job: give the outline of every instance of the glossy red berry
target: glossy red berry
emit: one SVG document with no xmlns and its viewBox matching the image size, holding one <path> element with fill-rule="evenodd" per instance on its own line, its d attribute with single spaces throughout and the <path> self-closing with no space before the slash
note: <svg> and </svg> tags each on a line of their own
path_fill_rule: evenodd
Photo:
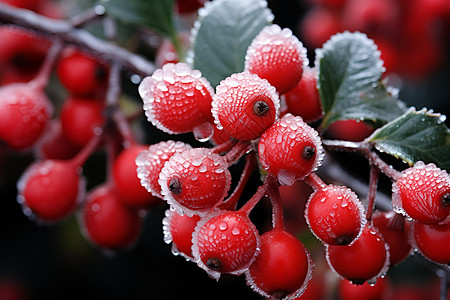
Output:
<svg viewBox="0 0 450 300">
<path fill-rule="evenodd" d="M 143 100 L 145 113 L 149 121 L 160 130 L 171 134 L 175 134 L 193 132 L 197 139 L 201 140 L 209 138 L 213 134 L 213 130 L 211 112 L 211 103 L 214 92 L 210 84 L 202 75 L 200 71 L 191 69 L 187 64 L 183 63 L 173 64 L 169 63 L 154 72 L 152 76 L 144 78 L 139 87 L 139 91 L 140 95 Z"/>
<path fill-rule="evenodd" d="M 343 31 L 344 28 L 340 19 L 339 14 L 333 11 L 320 6 L 316 6 L 316 7 L 310 10 L 302 19 L 300 26 L 300 33 L 305 43 L 310 47 L 314 49 L 317 48 L 321 48 L 324 43 L 333 35 L 339 32 Z"/>
<path fill-rule="evenodd" d="M 340 276 L 350 281 L 354 284 L 362 284 L 366 281 L 373 283 L 379 277 L 385 274 L 389 266 L 389 253 L 388 246 L 383 239 L 380 233 L 370 225 L 366 224 L 360 236 L 352 244 L 344 246 L 326 245 L 326 256 L 329 266 Z"/>
<path fill-rule="evenodd" d="M 256 228 L 249 218 L 247 214 L 239 211 L 218 211 L 207 216 L 199 221 L 193 235 L 193 242 L 192 251 L 194 258 L 198 265 L 206 271 L 212 277 L 218 280 L 221 273 L 228 273 L 236 275 L 244 273 L 252 262 L 253 262 L 259 251 L 260 241 L 260 237 Z"/>
<path fill-rule="evenodd" d="M 82 231 L 88 241 L 101 248 L 115 250 L 130 247 L 135 244 L 142 230 L 142 219 L 137 210 L 128 208 L 121 203 L 112 185 L 106 184 L 102 184 L 89 192 L 81 210 L 80 218 Z"/>
<path fill-rule="evenodd" d="M 137 166 L 137 175 L 140 180 L 141 185 L 154 196 L 162 199 L 164 195 L 161 195 L 161 187 L 158 181 L 159 180 L 159 176 L 164 165 L 174 154 L 191 148 L 191 146 L 182 142 L 169 140 L 170 141 L 162 141 L 156 144 L 148 146 L 148 149 L 143 151 L 136 156 L 135 162 Z"/>
<path fill-rule="evenodd" d="M 366 222 L 364 212 L 364 208 L 357 196 L 351 189 L 343 186 L 328 185 L 314 192 L 310 197 L 306 205 L 305 216 L 307 222 L 313 234 L 324 243 L 332 245 L 347 245 L 353 242 L 360 234 Z"/>
<path fill-rule="evenodd" d="M 301 79 L 295 87 L 284 95 L 288 113 L 299 116 L 306 122 L 310 122 L 315 121 L 321 118 L 323 113 L 321 102 L 317 85 L 317 69 L 313 68 L 305 67 Z"/>
<path fill-rule="evenodd" d="M 441 223 L 431 224 L 425 224 L 418 222 L 414 222 L 412 226 L 412 234 L 411 241 L 416 249 L 425 257 L 432 261 L 440 264 L 449 265 L 450 263 L 450 219 L 447 219 Z"/>
<path fill-rule="evenodd" d="M 137 208 L 147 208 L 151 205 L 160 201 L 157 197 L 154 196 L 142 186 L 139 178 L 138 177 L 135 162 L 137 155 L 149 147 L 145 145 L 135 144 L 121 151 L 120 153 L 114 161 L 113 168 L 113 179 L 115 183 L 117 193 L 121 201 L 126 205 Z"/>
<path fill-rule="evenodd" d="M 99 101 L 95 99 L 88 98 L 70 97 L 64 103 L 61 109 L 60 116 L 62 130 L 67 139 L 77 146 L 81 147 L 85 145 L 103 125 L 105 121 L 105 117 L 103 113 L 105 106 L 103 101 Z"/>
<path fill-rule="evenodd" d="M 174 154 L 162 168 L 158 181 L 161 187 L 161 193 L 166 201 L 175 209 L 181 212 L 192 214 L 203 214 L 207 213 L 222 203 L 223 200 L 226 196 L 231 184 L 231 175 L 228 169 L 228 163 L 223 157 L 210 151 L 210 149 L 203 148 L 190 149 Z"/>
<path fill-rule="evenodd" d="M 265 233 L 261 237 L 261 243 L 260 252 L 246 273 L 247 284 L 250 285 L 253 290 L 266 297 L 274 296 L 278 299 L 288 297 L 295 297 L 302 294 L 311 278 L 313 264 L 309 253 L 302 243 L 294 236 L 283 230 L 278 229 L 274 229 Z"/>
<path fill-rule="evenodd" d="M 392 202 L 395 211 L 422 223 L 436 223 L 442 221 L 448 217 L 450 213 L 450 175 L 444 170 L 442 170 L 432 163 L 426 165 L 420 161 L 411 167 L 403 171 L 401 177 L 396 180 L 392 186 Z"/>
<path fill-rule="evenodd" d="M 107 81 L 107 71 L 106 67 L 98 62 L 97 59 L 87 54 L 75 49 L 69 48 L 63 54 L 57 66 L 57 74 L 60 81 L 65 88 L 74 96 L 91 96 L 101 89 L 100 88 L 104 87 Z"/>
<path fill-rule="evenodd" d="M 410 227 L 411 227 L 410 223 L 405 220 L 403 216 L 398 216 L 395 212 L 391 211 L 384 212 L 376 211 L 372 217 L 372 222 L 374 226 L 381 234 L 386 243 L 389 245 L 390 253 L 390 266 L 396 265 L 408 257 L 411 253 L 412 248 L 409 239 Z"/>
<path fill-rule="evenodd" d="M 41 87 L 39 87 L 31 83 L 20 83 L 8 85 L 0 88 L 0 140 L 4 141 L 9 147 L 17 150 L 27 148 L 35 144 L 42 135 L 50 119 L 53 112 L 53 106 Z"/>
<path fill-rule="evenodd" d="M 304 122 L 301 117 L 286 114 L 263 133 L 258 145 L 258 153 L 262 167 L 269 173 L 277 177 L 278 181 L 283 185 L 291 185 L 295 182 L 302 179 L 310 173 L 316 170 L 320 165 L 324 155 L 324 151 L 322 145 L 321 140 L 316 130 L 315 130 Z"/>
<path fill-rule="evenodd" d="M 41 162 L 34 163 L 27 168 L 18 182 L 18 201 L 23 207 L 25 214 L 30 217 L 37 217 L 38 220 L 51 222 L 60 220 L 73 213 L 77 206 L 84 196 L 85 181 L 80 174 L 81 169 L 70 161 L 56 160 L 45 160 Z"/>
<path fill-rule="evenodd" d="M 363 140 L 368 137 L 373 133 L 374 129 L 362 121 L 356 120 L 350 119 L 352 120 L 339 120 L 332 123 L 328 126 L 327 133 L 331 138 L 341 140 L 358 142 Z"/>
<path fill-rule="evenodd" d="M 361 285 L 356 285 L 345 279 L 340 279 L 338 285 L 338 294 L 341 300 L 359 300 L 363 299 L 368 300 L 379 300 L 386 299 L 389 294 L 389 284 L 387 278 L 378 278 L 375 284 L 371 285 L 366 282 Z"/>
<path fill-rule="evenodd" d="M 228 132 L 230 136 L 236 139 L 245 141 L 257 139 L 265 129 L 272 125 L 278 116 L 280 103 L 275 88 L 269 84 L 266 80 L 262 79 L 256 75 L 246 72 L 234 74 L 222 81 L 216 88 L 216 93 L 213 99 L 212 106 L 212 113 L 218 128 Z"/>
<path fill-rule="evenodd" d="M 163 225 L 164 241 L 167 243 L 172 243 L 172 252 L 176 255 L 181 255 L 187 259 L 187 260 L 191 260 L 193 258 L 192 253 L 192 236 L 196 226 L 200 218 L 198 215 L 189 216 L 185 214 L 183 215 L 178 214 L 175 210 L 168 209 L 165 214 L 165 218 L 163 220 Z"/>
<path fill-rule="evenodd" d="M 271 85 L 275 87 L 280 94 L 283 94 L 295 87 L 302 76 L 304 67 L 309 64 L 306 54 L 306 49 L 300 41 L 293 35 L 291 30 L 287 28 L 281 29 L 278 25 L 274 24 L 264 28 L 253 40 L 246 53 L 245 62 L 245 70 L 262 78 L 267 80 Z"/>
</svg>

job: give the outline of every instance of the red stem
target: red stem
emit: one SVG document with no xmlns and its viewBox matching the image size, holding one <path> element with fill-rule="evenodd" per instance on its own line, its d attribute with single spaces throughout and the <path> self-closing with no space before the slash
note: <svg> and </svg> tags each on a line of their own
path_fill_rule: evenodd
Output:
<svg viewBox="0 0 450 300">
<path fill-rule="evenodd" d="M 227 152 L 231 150 L 238 142 L 239 141 L 235 139 L 231 139 L 223 143 L 212 148 L 211 149 L 212 152 L 215 153 L 219 154 Z"/>
<path fill-rule="evenodd" d="M 309 175 L 305 177 L 304 181 L 314 189 L 314 191 L 324 188 L 326 185 L 326 183 L 315 173 L 310 173 Z"/>
<path fill-rule="evenodd" d="M 256 168 L 256 160 L 254 154 L 251 154 L 246 157 L 246 163 L 243 170 L 239 181 L 235 189 L 232 194 L 228 198 L 220 207 L 221 209 L 228 210 L 236 210 L 237 205 L 240 198 L 245 187 L 253 172 Z"/>
<path fill-rule="evenodd" d="M 74 166 L 75 167 L 79 167 L 83 166 L 86 161 L 89 157 L 97 148 L 103 138 L 103 133 L 97 134 L 94 133 L 90 140 L 89 141 L 74 157 L 70 159 L 70 161 Z"/>
<path fill-rule="evenodd" d="M 269 186 L 268 181 L 266 176 L 266 180 L 263 183 L 263 185 L 259 186 L 257 190 L 250 200 L 249 198 L 249 200 L 238 210 L 241 212 L 245 213 L 249 215 L 251 211 L 256 205 L 267 193 Z"/>
<path fill-rule="evenodd" d="M 240 159 L 241 157 L 252 149 L 252 147 L 250 143 L 245 141 L 239 141 L 237 144 L 232 147 L 224 157 L 230 166 Z"/>
<path fill-rule="evenodd" d="M 41 66 L 39 71 L 35 78 L 29 83 L 32 84 L 37 88 L 41 89 L 45 88 L 48 84 L 51 73 L 55 64 L 58 60 L 60 55 L 63 48 L 63 43 L 58 40 L 54 40 L 46 56 L 44 61 Z"/>
<path fill-rule="evenodd" d="M 373 212 L 375 208 L 375 200 L 378 181 L 380 171 L 376 166 L 372 165 L 371 164 L 370 169 L 369 188 L 368 197 L 368 201 L 366 214 L 366 218 L 369 222 L 371 220 Z"/>
<path fill-rule="evenodd" d="M 281 199 L 279 191 L 279 187 L 277 183 L 275 178 L 274 178 L 269 175 L 267 179 L 269 182 L 269 186 L 268 193 L 271 199 L 273 212 L 273 228 L 275 229 L 279 229 L 283 230 L 284 228 L 284 222 L 283 209 L 281 201 Z"/>
</svg>

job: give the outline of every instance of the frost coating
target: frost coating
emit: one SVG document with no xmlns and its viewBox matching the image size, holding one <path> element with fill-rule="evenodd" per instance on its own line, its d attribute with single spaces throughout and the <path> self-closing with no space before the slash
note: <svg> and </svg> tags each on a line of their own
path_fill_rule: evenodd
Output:
<svg viewBox="0 0 450 300">
<path fill-rule="evenodd" d="M 165 164 L 161 171 L 158 181 L 161 187 L 161 194 L 171 207 L 176 210 L 179 214 L 198 215 L 204 215 L 222 203 L 227 194 L 231 184 L 231 175 L 228 169 L 228 164 L 224 158 L 218 154 L 212 153 L 210 149 L 204 148 L 193 148 L 174 154 Z M 174 194 L 172 184 L 175 177 L 177 184 L 177 192 Z"/>
<path fill-rule="evenodd" d="M 394 211 L 403 215 L 410 219 L 413 219 L 427 224 L 440 222 L 449 216 L 450 210 L 450 206 L 444 206 L 442 201 L 444 196 L 450 194 L 450 176 L 446 171 L 439 168 L 434 163 L 426 164 L 421 161 L 414 163 L 414 166 L 403 171 L 401 177 L 396 180 L 392 186 L 392 203 Z"/>
<path fill-rule="evenodd" d="M 344 186 L 329 185 L 312 193 L 305 207 L 305 219 L 308 226 L 316 238 L 324 244 L 339 244 L 339 238 L 347 238 L 352 240 L 346 245 L 352 245 L 360 236 L 367 221 L 365 215 L 365 211 L 363 206 L 354 192 L 350 189 Z"/>
<path fill-rule="evenodd" d="M 248 72 L 236 73 L 225 79 L 217 86 L 216 93 L 213 98 L 211 111 L 215 122 L 218 128 L 226 131 L 233 137 L 240 140 L 252 140 L 258 138 L 264 130 L 268 127 L 275 121 L 279 114 L 280 102 L 276 89 L 268 83 L 268 81 Z M 262 101 L 268 106 L 267 113 L 261 116 L 256 114 L 254 110 L 254 106 L 257 101 Z"/>
<path fill-rule="evenodd" d="M 145 77 L 139 86 L 139 93 L 143 101 L 143 107 L 148 120 L 159 129 L 170 134 L 176 134 L 190 132 L 212 119 L 210 113 L 212 97 L 214 91 L 209 83 L 198 70 L 191 70 L 187 64 L 183 63 L 167 63 L 161 69 L 157 69 L 152 76 Z"/>
<path fill-rule="evenodd" d="M 170 141 L 163 141 L 153 145 L 149 146 L 149 149 L 143 151 L 137 155 L 135 162 L 137 166 L 137 175 L 140 180 L 142 186 L 154 196 L 156 197 L 163 198 L 161 194 L 161 187 L 158 182 L 160 172 L 163 167 L 165 162 L 169 160 L 174 153 L 178 153 L 191 148 L 191 146 L 182 142 L 169 140 Z"/>
<path fill-rule="evenodd" d="M 207 272 L 209 276 L 217 280 L 219 279 L 222 273 L 237 275 L 243 274 L 254 260 L 259 253 L 261 240 L 258 231 L 254 225 L 246 215 L 237 211 L 227 211 L 217 210 L 203 218 L 198 222 L 194 232 L 192 240 L 193 244 L 192 249 L 194 260 L 199 266 Z M 213 270 L 206 265 L 206 261 L 212 257 L 219 258 L 222 262 L 222 270 Z"/>
<path fill-rule="evenodd" d="M 281 29 L 278 25 L 274 24 L 264 28 L 253 40 L 246 53 L 245 60 L 245 70 L 251 73 L 256 74 L 262 78 L 266 79 L 282 94 L 293 88 L 297 84 L 301 77 L 304 69 L 308 66 L 309 62 L 307 56 L 307 50 L 294 34 L 293 35 L 291 30 L 287 28 Z"/>
<path fill-rule="evenodd" d="M 270 173 L 276 176 L 281 185 L 291 185 L 296 181 L 300 180 L 310 173 L 318 169 L 322 162 L 325 153 L 318 132 L 304 122 L 302 118 L 288 113 L 275 123 L 262 134 L 258 147 L 258 154 L 263 168 Z M 310 159 L 304 159 L 303 152 L 305 147 L 313 147 L 315 150 L 315 155 Z"/>
</svg>

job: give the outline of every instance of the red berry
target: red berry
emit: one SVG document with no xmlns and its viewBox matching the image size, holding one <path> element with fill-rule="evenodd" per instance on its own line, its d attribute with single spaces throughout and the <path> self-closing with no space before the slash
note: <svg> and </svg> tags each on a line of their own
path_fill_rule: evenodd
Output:
<svg viewBox="0 0 450 300">
<path fill-rule="evenodd" d="M 162 199 L 164 195 L 161 195 L 161 187 L 158 181 L 159 180 L 159 176 L 164 165 L 174 154 L 191 148 L 191 146 L 182 142 L 169 140 L 170 141 L 163 141 L 153 145 L 150 145 L 148 149 L 143 151 L 136 156 L 135 162 L 137 166 L 137 175 L 140 180 L 141 185 L 154 196 Z"/>
<path fill-rule="evenodd" d="M 317 69 L 306 67 L 303 72 L 302 78 L 295 87 L 284 95 L 288 112 L 294 115 L 299 116 L 306 122 L 316 121 L 322 117 L 322 107 L 317 86 Z"/>
<path fill-rule="evenodd" d="M 324 155 L 324 151 L 322 145 L 321 140 L 317 132 L 303 121 L 301 117 L 296 117 L 290 114 L 286 114 L 263 133 L 259 142 L 258 149 L 259 156 L 262 167 L 269 173 L 276 176 L 281 185 L 291 185 L 296 181 L 301 180 L 310 173 L 316 170 L 320 165 Z"/>
<path fill-rule="evenodd" d="M 211 214 L 199 221 L 193 235 L 193 243 L 192 250 L 194 258 L 198 265 L 205 270 L 212 277 L 218 280 L 221 273 L 228 273 L 238 275 L 244 273 L 252 262 L 253 262 L 259 251 L 260 239 L 257 229 L 245 213 L 237 211 L 219 211 Z"/>
<path fill-rule="evenodd" d="M 74 96 L 91 96 L 101 88 L 104 87 L 107 81 L 107 69 L 94 58 L 87 54 L 75 49 L 69 48 L 63 54 L 57 66 L 57 75 L 63 86 Z"/>
<path fill-rule="evenodd" d="M 442 221 L 448 217 L 450 213 L 450 175 L 444 170 L 442 170 L 432 163 L 426 165 L 420 161 L 411 167 L 403 171 L 401 177 L 396 180 L 392 186 L 392 203 L 395 211 L 422 223 L 436 223 Z"/>
<path fill-rule="evenodd" d="M 105 106 L 103 101 L 99 101 L 95 99 L 88 98 L 70 97 L 64 103 L 61 109 L 60 116 L 61 124 L 64 135 L 74 144 L 80 147 L 84 146 L 94 135 L 98 129 L 102 127 L 105 121 L 105 117 L 103 113 Z"/>
<path fill-rule="evenodd" d="M 199 8 L 203 7 L 203 6 L 206 1 L 207 0 L 177 0 L 176 3 L 176 9 L 178 13 L 183 14 L 187 14 L 196 12 Z"/>
<path fill-rule="evenodd" d="M 214 117 L 214 121 L 219 129 L 223 129 L 232 137 L 236 139 L 245 141 L 257 139 L 266 128 L 273 124 L 277 117 L 280 104 L 278 96 L 274 87 L 269 84 L 266 80 L 262 79 L 256 75 L 245 72 L 234 74 L 222 81 L 216 88 L 216 93 L 213 98 L 212 107 L 212 113 Z"/>
<path fill-rule="evenodd" d="M 42 0 L 1 0 L 0 2 L 5 3 L 9 5 L 11 5 L 15 7 L 28 9 L 29 10 L 36 11 L 37 7 L 44 1 Z"/>
<path fill-rule="evenodd" d="M 160 201 L 159 199 L 150 193 L 142 186 L 137 174 L 135 162 L 137 155 L 148 148 L 148 146 L 136 144 L 128 148 L 123 150 L 116 158 L 113 165 L 113 177 L 118 195 L 123 204 L 137 208 L 146 208 L 150 205 Z"/>
<path fill-rule="evenodd" d="M 134 245 L 138 238 L 142 229 L 142 220 L 137 210 L 128 208 L 121 203 L 116 192 L 115 193 L 114 187 L 108 184 L 103 184 L 90 191 L 81 210 L 81 219 L 80 217 L 82 231 L 88 240 L 99 247 L 112 250 L 126 248 Z"/>
<path fill-rule="evenodd" d="M 306 54 L 306 49 L 303 45 L 292 33 L 288 28 L 281 29 L 278 25 L 274 24 L 264 28 L 253 40 L 247 51 L 245 59 L 245 70 L 262 78 L 267 80 L 271 85 L 275 87 L 280 94 L 283 94 L 295 87 L 302 76 L 304 67 L 309 64 Z"/>
<path fill-rule="evenodd" d="M 374 129 L 362 121 L 358 120 L 352 120 L 339 120 L 332 123 L 328 127 L 327 132 L 331 138 L 341 140 L 351 141 L 358 142 L 363 140 L 369 136 L 373 133 Z"/>
<path fill-rule="evenodd" d="M 410 223 L 405 221 L 403 216 L 399 218 L 399 217 L 396 213 L 392 211 L 382 212 L 376 211 L 373 215 L 372 220 L 374 227 L 376 227 L 383 237 L 384 241 L 389 245 L 390 253 L 390 265 L 392 266 L 397 264 L 405 259 L 410 255 L 412 247 L 409 242 Z M 395 224 L 396 220 L 394 219 L 399 219 L 400 224 Z"/>
<path fill-rule="evenodd" d="M 412 228 L 412 238 L 411 240 L 414 246 L 423 256 L 436 263 L 448 265 L 450 264 L 450 219 L 447 218 L 445 221 L 435 224 L 423 224 L 418 222 L 414 222 Z"/>
<path fill-rule="evenodd" d="M 388 282 L 386 278 L 378 278 L 375 284 L 371 285 L 366 282 L 361 285 L 356 285 L 345 279 L 340 279 L 338 286 L 338 293 L 341 300 L 362 300 L 360 299 L 369 300 L 377 300 L 386 299 L 386 297 L 389 293 L 389 289 Z"/>
<path fill-rule="evenodd" d="M 332 245 L 347 245 L 354 241 L 360 234 L 366 222 L 364 212 L 364 208 L 355 193 L 349 188 L 342 186 L 328 185 L 314 192 L 310 197 L 306 205 L 305 216 L 307 222 L 312 232 L 320 240 L 324 243 Z"/>
<path fill-rule="evenodd" d="M 301 35 L 306 43 L 313 49 L 322 47 L 323 44 L 333 35 L 343 30 L 342 23 L 339 16 L 331 10 L 318 6 L 309 11 L 303 18 L 300 24 L 300 29 Z"/>
<path fill-rule="evenodd" d="M 175 211 L 168 209 L 165 214 L 166 217 L 163 219 L 163 223 L 164 241 L 167 243 L 172 243 L 172 252 L 176 255 L 180 254 L 188 260 L 190 260 L 193 258 L 192 253 L 192 236 L 195 228 L 200 218 L 198 215 L 189 216 L 185 214 L 186 215 L 180 215 Z"/>
<path fill-rule="evenodd" d="M 10 147 L 14 149 L 24 149 L 34 145 L 43 133 L 51 117 L 53 110 L 53 106 L 42 89 L 31 83 L 21 83 L 13 84 L 0 88 L 0 140 L 3 140 Z"/>
<path fill-rule="evenodd" d="M 253 263 L 250 266 L 246 274 L 247 283 L 255 291 L 266 297 L 275 296 L 279 298 L 290 297 L 295 297 L 302 294 L 311 278 L 313 264 L 309 253 L 302 243 L 294 236 L 283 230 L 278 229 L 274 229 L 265 233 L 261 237 L 261 241 L 260 252 Z"/>
<path fill-rule="evenodd" d="M 366 224 L 359 238 L 349 245 L 343 246 L 326 245 L 326 256 L 329 266 L 339 275 L 355 284 L 362 284 L 366 281 L 373 283 L 379 277 L 385 274 L 389 266 L 389 252 L 387 244 L 384 241 L 380 233 L 368 224 Z"/>
<path fill-rule="evenodd" d="M 45 161 L 35 163 L 29 166 L 22 175 L 18 183 L 18 202 L 22 204 L 24 208 L 24 212 L 27 216 L 36 217 L 40 220 L 45 221 L 58 221 L 70 215 L 77 207 L 80 201 L 84 196 L 85 181 L 80 177 L 80 169 L 70 161 L 54 160 L 43 160 Z"/>
<path fill-rule="evenodd" d="M 143 100 L 145 113 L 149 121 L 160 130 L 171 134 L 175 134 L 193 132 L 197 139 L 207 139 L 213 134 L 213 130 L 211 112 L 211 103 L 214 92 L 210 84 L 202 75 L 200 71 L 196 70 L 191 70 L 187 64 L 183 63 L 173 64 L 169 63 L 154 72 L 152 76 L 144 78 L 139 87 L 139 91 L 140 95 Z"/>
<path fill-rule="evenodd" d="M 162 168 L 159 178 L 159 183 L 161 187 L 161 193 L 166 201 L 175 209 L 181 212 L 192 214 L 203 214 L 207 213 L 222 203 L 223 200 L 226 196 L 231 184 L 231 175 L 228 169 L 228 164 L 223 157 L 210 151 L 210 149 L 203 148 L 190 149 L 174 154 Z"/>
</svg>

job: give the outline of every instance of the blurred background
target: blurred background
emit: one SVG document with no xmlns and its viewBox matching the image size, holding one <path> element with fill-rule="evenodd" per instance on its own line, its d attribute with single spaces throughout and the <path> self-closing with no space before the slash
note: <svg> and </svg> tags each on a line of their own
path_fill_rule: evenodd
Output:
<svg viewBox="0 0 450 300">
<path fill-rule="evenodd" d="M 35 150 L 13 151 L 0 143 L 0 300 L 69 299 L 97 298 L 102 299 L 227 299 L 238 297 L 249 299 L 261 299 L 246 284 L 244 278 L 225 275 L 217 282 L 209 278 L 205 272 L 194 264 L 171 253 L 171 246 L 163 243 L 162 222 L 167 205 L 161 201 L 146 211 L 143 230 L 139 239 L 133 247 L 112 253 L 106 252 L 92 244 L 82 235 L 76 214 L 56 224 L 40 224 L 29 219 L 17 202 L 17 181 L 25 169 L 35 158 Z M 315 49 L 320 47 L 332 35 L 345 30 L 365 32 L 378 46 L 385 64 L 387 82 L 400 90 L 399 98 L 410 106 L 431 108 L 443 114 L 450 115 L 450 0 L 269 0 L 269 7 L 275 16 L 274 23 L 291 29 L 307 48 L 311 66 L 314 62 Z M 439 289 L 438 270 L 418 255 L 414 255 L 389 271 L 390 299 L 438 299 Z M 47 42 L 28 36 L 23 51 L 7 54 L 3 50 L 16 41 L 6 26 L 0 26 L 0 86 L 15 82 L 27 82 L 36 74 L 48 48 Z M 339 299 L 337 291 L 337 277 L 328 270 L 323 255 L 323 249 L 305 227 L 301 205 L 309 195 L 302 186 L 294 186 L 295 196 L 287 189 L 282 196 L 296 203 L 287 214 L 288 223 L 312 252 L 316 262 L 317 287 L 310 299 Z M 146 57 L 159 67 L 165 62 L 174 60 L 173 48 L 167 40 L 152 32 L 145 32 L 145 40 L 140 40 L 132 34 L 133 28 L 125 24 L 118 27 L 120 45 Z M 65 19 L 94 6 L 96 1 L 8 0 L 0 1 L 14 6 L 28 9 L 53 18 Z M 134 123 L 137 136 L 147 144 L 169 139 L 183 140 L 197 146 L 201 145 L 190 135 L 169 136 L 151 126 L 142 114 Z M 175 0 L 174 12 L 181 35 L 188 36 L 190 27 L 197 16 L 195 10 L 203 5 L 203 1 Z M 96 153 L 88 160 L 84 169 L 88 191 L 105 181 L 105 153 Z M 136 84 L 124 78 L 123 110 L 138 111 L 141 105 Z M 47 91 L 58 110 L 68 95 L 54 75 Z M 345 160 L 352 176 L 366 181 L 367 168 L 361 168 L 358 158 L 350 165 L 346 156 L 337 155 L 336 161 Z M 269 203 L 263 203 L 251 214 L 256 223 L 263 228 L 270 217 Z M 249 198 L 259 183 L 256 175 L 244 192 L 244 198 Z M 234 183 L 243 166 L 241 162 L 232 168 Z M 100 31 L 95 25 L 88 29 L 96 35 Z"/>
</svg>

